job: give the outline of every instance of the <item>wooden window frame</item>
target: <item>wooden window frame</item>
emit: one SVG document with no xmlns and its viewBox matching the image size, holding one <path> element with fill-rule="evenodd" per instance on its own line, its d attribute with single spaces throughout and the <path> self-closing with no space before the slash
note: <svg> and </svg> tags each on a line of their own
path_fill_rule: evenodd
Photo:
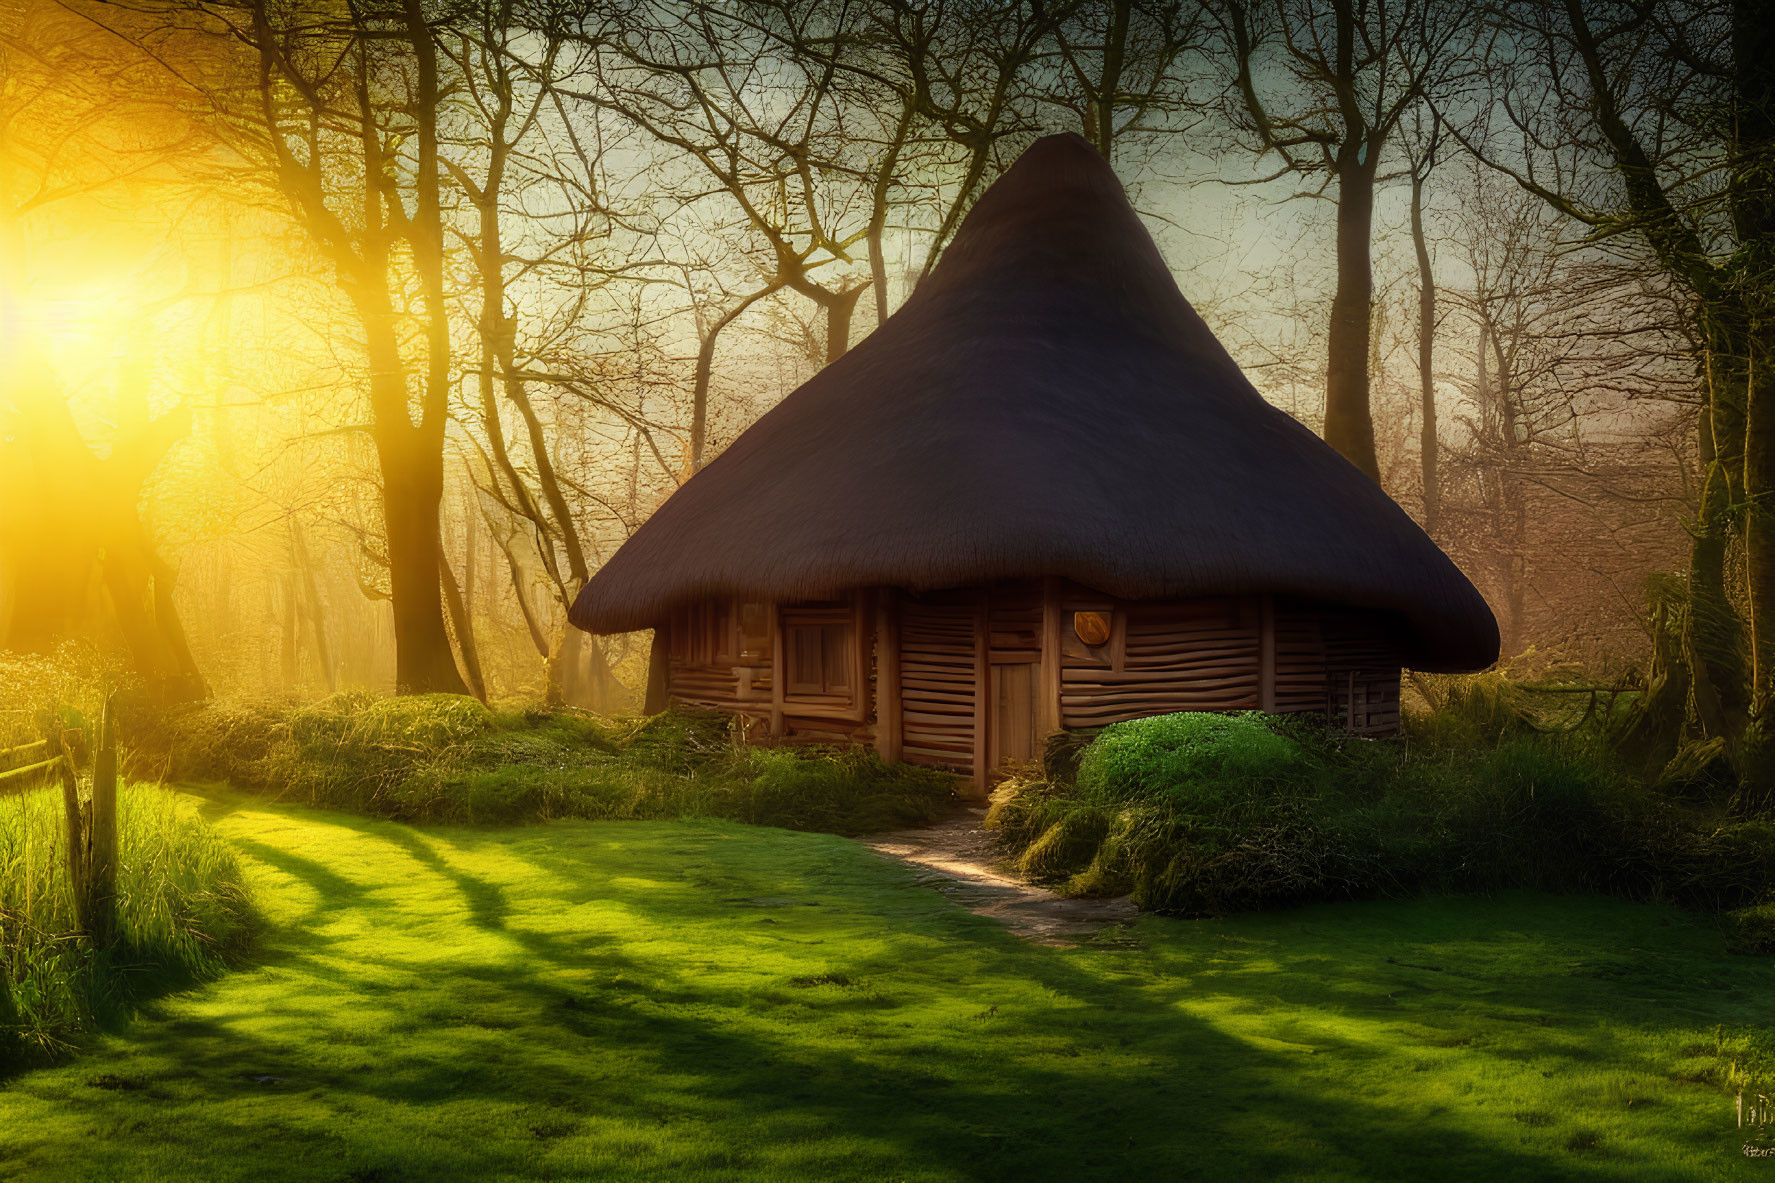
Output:
<svg viewBox="0 0 1775 1183">
<path fill-rule="evenodd" d="M 808 622 L 785 624 L 786 696 L 789 701 L 826 701 L 832 698 L 850 699 L 854 694 L 857 679 L 854 659 L 854 640 L 849 622 Z M 818 672 L 813 681 L 798 678 L 795 671 L 809 648 L 813 651 L 811 664 L 818 665 Z"/>
<path fill-rule="evenodd" d="M 862 723 L 867 717 L 870 698 L 874 638 L 867 594 L 860 591 L 847 600 L 779 606 L 775 614 L 775 653 L 773 677 L 773 701 L 780 704 L 780 713 L 789 717 L 830 718 Z M 827 690 L 825 680 L 818 694 L 796 689 L 789 676 L 795 659 L 795 630 L 815 627 L 836 631 L 833 651 L 844 665 L 847 686 L 841 691 Z"/>
</svg>

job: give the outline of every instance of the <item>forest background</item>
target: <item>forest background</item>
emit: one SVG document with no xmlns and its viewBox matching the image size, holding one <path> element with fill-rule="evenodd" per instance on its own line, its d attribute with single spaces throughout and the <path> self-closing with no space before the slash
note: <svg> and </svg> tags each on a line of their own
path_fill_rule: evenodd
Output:
<svg viewBox="0 0 1775 1183">
<path fill-rule="evenodd" d="M 1755 758 L 1775 672 L 1775 553 L 1765 501 L 1775 473 L 1775 392 L 1767 389 L 1775 58 L 1752 3 L 1223 0 L 494 0 L 270 3 L 265 0 L 5 0 L 0 18 L 0 650 L 113 654 L 159 697 L 318 695 L 348 686 L 632 708 L 644 677 L 646 637 L 586 638 L 564 622 L 578 589 L 657 505 L 776 402 L 910 298 L 979 194 L 1037 135 L 1076 131 L 1110 159 L 1189 298 L 1260 389 L 1366 470 L 1457 560 L 1494 606 L 1514 675 L 1640 689 L 1628 739 L 1662 762 L 1686 739 Z"/>
</svg>

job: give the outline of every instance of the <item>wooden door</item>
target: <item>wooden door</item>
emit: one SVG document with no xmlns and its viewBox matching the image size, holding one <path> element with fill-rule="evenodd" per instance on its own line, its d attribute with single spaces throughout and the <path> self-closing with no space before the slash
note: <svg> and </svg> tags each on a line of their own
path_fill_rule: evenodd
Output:
<svg viewBox="0 0 1775 1183">
<path fill-rule="evenodd" d="M 1022 763 L 1034 760 L 1037 734 L 1036 690 L 1039 681 L 1039 663 L 995 663 L 991 665 L 993 715 L 990 736 L 990 761 L 994 769 L 1011 762 Z"/>
</svg>

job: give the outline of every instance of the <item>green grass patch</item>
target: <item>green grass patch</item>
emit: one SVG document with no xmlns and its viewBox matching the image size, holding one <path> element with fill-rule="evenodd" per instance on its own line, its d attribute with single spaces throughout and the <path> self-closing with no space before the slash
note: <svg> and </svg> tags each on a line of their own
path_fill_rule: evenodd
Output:
<svg viewBox="0 0 1775 1183">
<path fill-rule="evenodd" d="M 254 913 L 233 849 L 168 790 L 144 785 L 125 785 L 118 799 L 117 937 L 113 946 L 100 951 L 77 932 L 67 869 L 65 817 L 60 792 L 37 792 L 0 800 L 0 1074 L 56 1058 L 98 1028 L 120 1022 L 141 1000 L 215 976 L 238 957 L 255 930 Z"/>
<path fill-rule="evenodd" d="M 1700 1179 L 1754 1176 L 1764 1165 L 1741 1157 L 1733 1105 L 1775 992 L 1775 966 L 1724 953 L 1718 932 L 1674 907 L 1529 893 L 1334 904 L 1216 919 L 1148 917 L 1100 942 L 1069 949 L 1033 945 L 950 903 L 911 871 L 840 838 L 710 821 L 611 823 L 567 821 L 509 829 L 408 827 L 211 790 L 202 810 L 237 848 L 270 921 L 261 965 L 155 1004 L 151 1015 L 70 1064 L 20 1076 L 0 1088 L 0 1175 L 25 1178 L 882 1180 L 1273 1178 L 1354 1179 Z"/>
<path fill-rule="evenodd" d="M 146 762 L 174 779 L 224 781 L 283 799 L 409 822 L 507 823 L 568 817 L 617 820 L 710 817 L 788 828 L 854 834 L 926 825 L 955 806 L 955 778 L 925 769 L 883 764 L 869 750 L 820 747 L 755 748 L 737 742 L 726 715 L 675 711 L 645 719 L 612 720 L 570 710 L 490 709 L 470 698 L 438 695 L 392 699 L 353 691 L 305 705 L 210 703 L 134 720 L 131 733 L 154 743 Z"/>
</svg>

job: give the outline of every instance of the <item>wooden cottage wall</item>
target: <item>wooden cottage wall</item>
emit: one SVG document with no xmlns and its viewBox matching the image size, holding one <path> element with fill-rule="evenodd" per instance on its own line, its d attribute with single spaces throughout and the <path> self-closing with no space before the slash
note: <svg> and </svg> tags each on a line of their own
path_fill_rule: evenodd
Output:
<svg viewBox="0 0 1775 1183">
<path fill-rule="evenodd" d="M 1116 602 L 1072 592 L 1062 596 L 1067 623 L 1063 626 L 1061 720 L 1067 728 L 1094 728 L 1129 719 L 1179 711 L 1225 711 L 1259 708 L 1260 606 L 1254 599 L 1209 598 L 1172 602 Z M 1112 633 L 1107 646 L 1084 646 L 1070 624 L 1071 612 L 1104 610 L 1112 614 Z"/>
<path fill-rule="evenodd" d="M 875 682 L 873 597 L 861 593 L 843 600 L 762 606 L 769 624 L 763 648 L 758 654 L 740 653 L 737 625 L 743 605 L 731 599 L 709 599 L 675 611 L 669 623 L 667 688 L 670 698 L 685 705 L 723 710 L 739 715 L 751 730 L 769 733 L 781 742 L 854 744 L 872 741 Z M 776 676 L 785 666 L 781 647 L 786 628 L 838 625 L 848 630 L 852 683 L 846 694 L 796 694 Z"/>
<path fill-rule="evenodd" d="M 1323 712 L 1335 723 L 1361 734 L 1390 734 L 1398 729 L 1400 653 L 1389 637 L 1391 623 L 1375 614 L 1308 601 L 1266 597 L 1217 597 L 1165 602 L 1112 600 L 1074 584 L 1062 591 L 1060 720 L 1066 728 L 1094 728 L 1133 718 L 1178 711 L 1266 710 L 1275 713 Z M 1101 611 L 1112 613 L 1112 634 L 1106 646 L 1090 647 L 1080 641 L 1072 625 L 1074 612 Z"/>
<path fill-rule="evenodd" d="M 763 653 L 748 655 L 739 651 L 735 613 L 739 608 L 730 600 L 709 600 L 675 610 L 668 623 L 667 691 L 672 699 L 686 705 L 724 710 L 763 719 L 768 716 L 773 672 L 768 637 Z"/>
<path fill-rule="evenodd" d="M 976 638 L 979 611 L 976 598 L 969 596 L 900 598 L 897 607 L 899 644 L 898 677 L 900 688 L 900 750 L 903 761 L 968 773 L 973 772 L 978 708 Z"/>
<path fill-rule="evenodd" d="M 1320 710 L 1335 724 L 1362 735 L 1388 735 L 1397 732 L 1400 722 L 1400 678 L 1401 660 L 1399 649 L 1373 616 L 1344 609 L 1321 607 L 1328 689 Z"/>
<path fill-rule="evenodd" d="M 851 682 L 845 694 L 799 693 L 786 672 L 781 679 L 782 694 L 774 700 L 772 733 L 785 743 L 865 744 L 875 736 L 873 707 L 875 690 L 874 647 L 875 624 L 872 593 L 859 592 L 840 600 L 796 603 L 779 606 L 776 617 L 779 645 L 791 629 L 826 626 L 845 630 Z M 790 656 L 785 648 L 779 648 L 778 669 L 786 670 Z"/>
<path fill-rule="evenodd" d="M 1320 711 L 1336 724 L 1361 734 L 1390 734 L 1398 730 L 1401 654 L 1384 619 L 1369 613 L 1309 601 L 1279 600 L 1276 605 L 1277 685 L 1276 709 L 1279 713 Z"/>
<path fill-rule="evenodd" d="M 1047 579 L 915 596 L 886 590 L 858 592 L 847 599 L 769 607 L 769 639 L 742 636 L 740 603 L 709 601 L 676 611 L 668 625 L 668 693 L 677 702 L 734 712 L 753 729 L 789 743 L 875 744 L 883 757 L 971 774 L 1007 759 L 1038 755 L 1042 736 L 1058 727 L 1088 729 L 1164 712 L 1262 709 L 1280 713 L 1318 711 L 1358 734 L 1391 734 L 1399 724 L 1399 654 L 1386 621 L 1375 614 L 1279 597 L 1207 597 L 1176 601 L 1119 601 L 1077 584 Z M 790 676 L 784 636 L 793 629 L 841 626 L 852 646 L 850 686 L 842 693 L 813 692 Z M 1101 612 L 1110 624 L 1103 644 L 1086 644 L 1075 626 L 1080 612 Z"/>
</svg>

